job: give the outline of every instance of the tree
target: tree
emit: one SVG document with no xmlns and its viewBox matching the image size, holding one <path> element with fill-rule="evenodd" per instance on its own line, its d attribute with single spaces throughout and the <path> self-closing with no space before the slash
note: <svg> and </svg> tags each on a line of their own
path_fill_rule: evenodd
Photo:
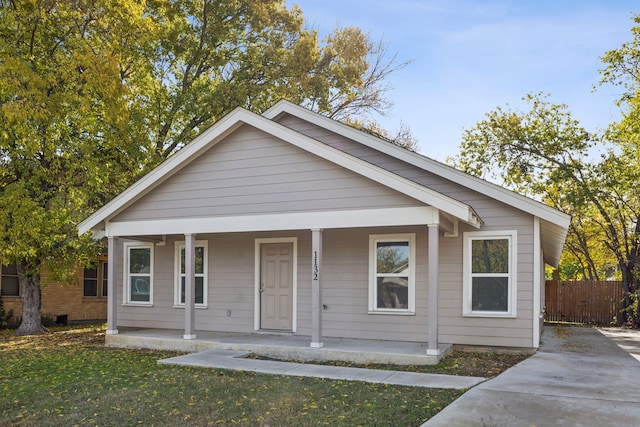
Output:
<svg viewBox="0 0 640 427">
<path fill-rule="evenodd" d="M 386 44 L 375 43 L 359 29 L 354 27 L 338 28 L 320 44 L 315 31 L 306 30 L 301 10 L 294 5 L 291 10 L 286 9 L 282 0 L 246 1 L 231 0 L 217 1 L 208 0 L 175 2 L 164 0 L 149 1 L 146 12 L 157 24 L 157 34 L 145 49 L 147 61 L 144 66 L 149 74 L 142 85 L 138 83 L 140 69 L 127 63 L 121 72 L 133 88 L 132 100 L 138 121 L 149 134 L 151 148 L 163 160 L 191 140 L 201 131 L 239 105 L 259 113 L 284 98 L 331 117 L 343 120 L 370 112 L 384 113 L 391 105 L 385 98 L 384 80 L 393 72 L 406 64 L 396 64 L 396 56 L 387 59 Z"/>
<path fill-rule="evenodd" d="M 508 187 L 533 197 L 568 213 L 573 217 L 567 242 L 567 251 L 563 256 L 564 263 L 569 258 L 585 278 L 601 279 L 610 265 L 616 263 L 621 274 L 625 290 L 627 308 L 633 307 L 634 296 L 638 290 L 637 262 L 639 253 L 638 236 L 640 229 L 640 204 L 635 187 L 640 170 L 638 160 L 624 158 L 611 144 L 607 144 L 599 137 L 586 131 L 572 118 L 565 105 L 553 105 L 539 95 L 530 96 L 525 99 L 531 106 L 530 112 L 521 112 L 500 108 L 487 114 L 487 118 L 465 133 L 460 154 L 453 162 L 462 170 L 480 176 L 490 174 Z M 592 159 L 591 150 L 596 146 L 609 147 L 598 160 Z M 626 312 L 626 321 L 638 325 L 637 313 Z"/>
<path fill-rule="evenodd" d="M 113 51 L 107 49 L 113 24 L 109 7 L 120 8 L 126 15 L 130 4 L 109 2 L 90 8 L 80 2 L 43 1 L 39 2 L 1 1 L 0 8 L 0 256 L 4 264 L 17 264 L 23 312 L 18 334 L 31 334 L 45 331 L 40 318 L 40 273 L 45 267 L 53 280 L 72 277 L 78 263 L 85 263 L 97 250 L 88 239 L 77 238 L 75 224 L 96 206 L 96 202 L 117 189 L 131 174 L 127 172 L 139 156 L 125 144 L 116 146 L 115 141 L 128 141 L 124 128 L 126 105 Z"/>
<path fill-rule="evenodd" d="M 353 27 L 338 28 L 321 43 L 315 31 L 304 29 L 303 13 L 295 6 L 289 11 L 282 0 L 245 1 L 237 0 L 69 0 L 0 0 L 0 257 L 3 263 L 17 264 L 23 311 L 19 334 L 39 333 L 45 330 L 40 321 L 40 273 L 44 267 L 52 279 L 70 281 L 77 265 L 88 263 L 101 249 L 88 239 L 75 237 L 77 223 L 234 108 L 241 106 L 259 113 L 283 97 L 330 116 L 345 120 L 369 112 L 384 112 L 389 106 L 383 84 L 388 75 L 403 66 L 393 57 L 386 59 L 385 44 L 372 42 L 368 35 Z"/>
<path fill-rule="evenodd" d="M 620 227 L 624 229 L 626 239 L 619 242 L 624 245 L 628 254 L 626 268 L 622 270 L 623 280 L 631 282 L 625 289 L 627 297 L 626 303 L 631 304 L 635 311 L 634 316 L 636 327 L 640 322 L 640 310 L 638 302 L 640 297 L 640 201 L 638 197 L 638 185 L 640 179 L 640 30 L 640 15 L 636 14 L 632 18 L 635 24 L 631 31 L 634 39 L 622 44 L 621 48 L 607 51 L 601 60 L 605 65 L 605 69 L 600 70 L 602 77 L 600 84 L 611 84 L 625 89 L 617 103 L 622 109 L 622 119 L 610 125 L 606 137 L 615 143 L 616 150 L 608 153 L 602 164 L 602 169 L 610 172 L 607 176 L 614 175 L 617 179 L 618 187 L 611 200 L 620 213 L 616 218 Z"/>
</svg>

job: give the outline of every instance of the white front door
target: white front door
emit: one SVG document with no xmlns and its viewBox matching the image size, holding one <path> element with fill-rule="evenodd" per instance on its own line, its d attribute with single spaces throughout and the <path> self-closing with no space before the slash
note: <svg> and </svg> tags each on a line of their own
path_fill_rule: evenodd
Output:
<svg viewBox="0 0 640 427">
<path fill-rule="evenodd" d="M 261 260 L 260 265 L 260 329 L 292 331 L 293 313 L 293 273 L 294 249 L 291 241 L 281 243 L 262 243 L 260 251 Z"/>
</svg>

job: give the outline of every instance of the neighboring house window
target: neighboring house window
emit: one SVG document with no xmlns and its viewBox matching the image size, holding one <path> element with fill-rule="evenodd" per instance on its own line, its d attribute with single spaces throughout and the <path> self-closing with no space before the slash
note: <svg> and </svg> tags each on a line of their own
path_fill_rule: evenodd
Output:
<svg viewBox="0 0 640 427">
<path fill-rule="evenodd" d="M 516 250 L 517 246 L 516 231 L 508 231 L 506 232 L 472 232 L 464 233 L 464 244 L 463 297 L 464 301 L 463 310 L 463 315 L 495 317 L 516 317 L 517 296 L 516 281 Z"/>
<path fill-rule="evenodd" d="M 125 303 L 132 304 L 151 305 L 153 302 L 153 271 L 154 245 L 145 243 L 135 243 L 125 243 L 125 275 L 124 279 L 125 285 Z"/>
<path fill-rule="evenodd" d="M 107 295 L 108 278 L 107 273 L 108 269 L 108 265 L 106 261 L 98 261 L 96 267 L 84 267 L 84 276 L 83 280 L 84 292 L 84 297 L 95 297 L 99 296 L 106 297 Z"/>
<path fill-rule="evenodd" d="M 2 273 L 0 279 L 0 287 L 2 296 L 20 296 L 20 291 L 19 282 L 16 265 L 14 263 L 9 265 L 2 265 Z"/>
<path fill-rule="evenodd" d="M 370 278 L 369 301 L 369 311 L 379 313 L 413 313 L 415 309 L 415 234 L 398 234 L 396 235 L 371 235 L 369 240 L 370 252 Z"/>
<path fill-rule="evenodd" d="M 195 304 L 198 306 L 206 306 L 207 298 L 207 282 L 208 246 L 206 241 L 196 241 L 195 250 Z M 185 243 L 183 242 L 176 242 L 176 262 L 175 299 L 174 301 L 176 306 L 185 306 L 185 285 L 186 281 L 185 270 Z"/>
</svg>

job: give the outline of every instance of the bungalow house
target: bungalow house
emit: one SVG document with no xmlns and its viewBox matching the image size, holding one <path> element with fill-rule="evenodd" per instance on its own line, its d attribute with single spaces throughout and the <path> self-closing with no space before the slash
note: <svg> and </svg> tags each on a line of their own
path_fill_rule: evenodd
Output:
<svg viewBox="0 0 640 427">
<path fill-rule="evenodd" d="M 320 349 L 329 338 L 382 340 L 425 343 L 426 354 L 439 357 L 444 344 L 491 346 L 537 349 L 543 320 L 544 264 L 557 266 L 571 218 L 545 205 L 288 102 L 282 100 L 260 116 L 239 107 L 80 224 L 79 232 L 109 239 L 107 342 L 117 336 L 120 328 L 182 330 L 180 340 L 192 340 L 208 331 L 286 335 L 308 337 L 308 347 Z"/>
</svg>

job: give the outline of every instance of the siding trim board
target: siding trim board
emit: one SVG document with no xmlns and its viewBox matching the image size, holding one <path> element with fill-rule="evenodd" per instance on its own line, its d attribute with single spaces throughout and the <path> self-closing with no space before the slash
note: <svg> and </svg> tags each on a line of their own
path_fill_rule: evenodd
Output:
<svg viewBox="0 0 640 427">
<path fill-rule="evenodd" d="M 106 232 L 110 236 L 151 236 L 160 234 L 209 233 L 264 231 L 293 230 L 319 228 L 327 229 L 340 228 L 418 225 L 439 224 L 439 211 L 429 206 L 417 207 L 356 210 L 344 210 L 263 215 L 175 219 L 144 221 L 134 221 L 112 222 L 107 224 Z"/>
</svg>

